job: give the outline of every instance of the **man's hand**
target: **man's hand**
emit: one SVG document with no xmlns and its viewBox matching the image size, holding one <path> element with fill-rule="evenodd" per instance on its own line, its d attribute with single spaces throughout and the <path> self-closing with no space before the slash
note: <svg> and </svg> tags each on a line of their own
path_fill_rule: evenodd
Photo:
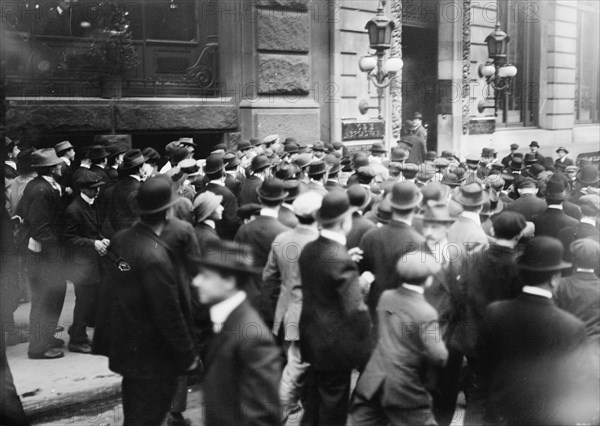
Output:
<svg viewBox="0 0 600 426">
<path fill-rule="evenodd" d="M 100 256 L 104 256 L 105 255 L 107 250 L 110 243 L 110 241 L 106 239 L 102 239 L 104 240 L 96 240 L 94 243 L 94 247 L 96 251 Z"/>
<path fill-rule="evenodd" d="M 354 262 L 358 263 L 359 262 L 363 259 L 363 249 L 362 251 L 359 247 L 355 247 L 348 250 L 348 253 Z"/>
</svg>

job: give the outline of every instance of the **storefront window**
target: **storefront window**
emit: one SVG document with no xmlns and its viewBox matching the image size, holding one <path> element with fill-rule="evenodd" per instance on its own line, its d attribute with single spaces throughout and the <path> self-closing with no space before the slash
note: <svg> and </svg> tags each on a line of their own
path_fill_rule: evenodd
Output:
<svg viewBox="0 0 600 426">
<path fill-rule="evenodd" d="M 597 1 L 579 1 L 578 22 L 577 57 L 577 72 L 575 102 L 576 122 L 581 124 L 588 123 L 596 123 L 600 122 L 600 117 L 598 103 L 600 98 L 599 85 L 598 81 L 600 77 L 599 68 L 599 62 L 598 41 L 600 38 L 600 24 L 599 19 L 600 7 Z"/>
</svg>

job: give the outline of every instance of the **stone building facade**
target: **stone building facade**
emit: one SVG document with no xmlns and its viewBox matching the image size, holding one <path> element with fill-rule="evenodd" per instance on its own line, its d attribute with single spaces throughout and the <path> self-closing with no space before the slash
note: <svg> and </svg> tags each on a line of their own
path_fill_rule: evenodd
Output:
<svg viewBox="0 0 600 426">
<path fill-rule="evenodd" d="M 65 33 L 36 32 L 22 23 L 34 16 L 17 0 L 18 8 L 4 10 L 3 60 L 7 68 L 7 126 L 13 131 L 43 142 L 66 138 L 84 141 L 94 134 L 132 133 L 134 143 L 164 144 L 178 135 L 192 135 L 207 149 L 220 140 L 232 141 L 275 133 L 310 144 L 317 140 L 343 141 L 351 149 L 360 149 L 381 138 L 390 147 L 399 136 L 402 124 L 416 111 L 422 112 L 430 134 L 428 144 L 431 149 L 450 150 L 462 156 L 479 152 L 488 145 L 504 153 L 510 143 L 518 143 L 523 151 L 532 139 L 539 142 L 545 155 L 560 146 L 570 147 L 572 156 L 597 150 L 600 137 L 598 48 L 598 2 L 581 0 L 392 0 L 385 2 L 385 14 L 395 21 L 391 54 L 403 57 L 404 67 L 385 92 L 383 122 L 378 124 L 376 108 L 361 116 L 357 104 L 364 99 L 372 106 L 377 104 L 377 91 L 358 67 L 358 58 L 370 52 L 364 24 L 376 14 L 378 0 L 157 0 L 149 3 L 121 2 L 131 16 L 135 44 L 141 64 L 124 77 L 122 99 L 101 99 L 91 70 L 74 66 L 93 33 L 69 30 Z M 493 91 L 478 74 L 478 67 L 488 59 L 485 37 L 492 32 L 497 21 L 510 36 L 509 60 L 519 68 L 510 92 L 498 101 L 495 116 Z M 40 1 L 42 10 L 50 16 L 56 3 Z M 71 22 L 88 19 L 73 6 Z"/>
</svg>

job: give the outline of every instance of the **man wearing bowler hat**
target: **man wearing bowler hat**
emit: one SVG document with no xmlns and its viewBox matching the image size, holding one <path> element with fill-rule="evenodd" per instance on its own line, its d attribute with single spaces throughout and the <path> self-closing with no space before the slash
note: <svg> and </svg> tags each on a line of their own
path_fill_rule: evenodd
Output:
<svg viewBox="0 0 600 426">
<path fill-rule="evenodd" d="M 92 351 L 89 338 L 86 332 L 86 327 L 94 327 L 96 315 L 97 293 L 102 271 L 99 257 L 105 256 L 111 241 L 102 235 L 99 210 L 97 200 L 100 189 L 105 183 L 93 172 L 87 170 L 80 175 L 80 179 L 77 183 L 80 192 L 65 210 L 63 215 L 64 231 L 63 236 L 69 265 L 66 269 L 66 278 L 74 284 L 76 300 L 73 315 L 73 322 L 69 330 L 70 339 L 68 347 L 70 351 L 88 354 Z"/>
<path fill-rule="evenodd" d="M 103 145 L 95 145 L 90 147 L 88 153 L 88 157 L 91 162 L 90 168 L 89 170 L 97 174 L 98 178 L 106 182 L 109 180 L 106 170 L 108 162 L 108 158 L 109 154 Z"/>
<path fill-rule="evenodd" d="M 24 220 L 17 238 L 25 253 L 27 269 L 29 275 L 31 294 L 29 358 L 36 359 L 54 359 L 63 357 L 64 353 L 56 349 L 64 345 L 64 341 L 53 336 L 62 310 L 67 285 L 62 270 L 63 265 L 60 222 L 60 215 L 62 214 L 61 189 L 55 178 L 60 176 L 62 160 L 56 154 L 53 148 L 36 150 L 32 154 L 32 167 L 36 169 L 38 176 L 27 184 L 17 208 L 16 214 Z"/>
<path fill-rule="evenodd" d="M 142 183 L 131 201 L 133 210 L 141 219 L 132 226 L 116 234 L 111 241 L 111 262 L 107 264 L 98 310 L 104 314 L 98 316 L 93 346 L 94 353 L 109 356 L 109 369 L 123 376 L 122 387 L 122 399 L 125 425 L 151 424 L 156 425 L 161 424 L 170 408 L 178 383 L 178 377 L 196 369 L 199 364 L 192 331 L 192 320 L 184 275 L 177 262 L 175 253 L 162 236 L 167 225 L 167 211 L 179 201 L 173 190 L 172 183 L 166 176 L 156 176 Z"/>
<path fill-rule="evenodd" d="M 374 274 L 375 280 L 371 286 L 367 298 L 367 304 L 373 316 L 380 296 L 385 290 L 397 287 L 396 261 L 405 253 L 418 250 L 426 240 L 414 228 L 412 224 L 416 209 L 421 203 L 423 196 L 418 187 L 413 183 L 402 183 L 394 183 L 391 192 L 386 196 L 392 207 L 392 220 L 387 224 L 379 228 L 374 229 L 366 233 L 361 240 L 360 247 L 363 252 L 363 258 L 360 264 L 361 271 L 369 271 Z"/>
<path fill-rule="evenodd" d="M 300 319 L 300 344 L 302 360 L 310 364 L 310 381 L 302 424 L 309 425 L 346 425 L 352 369 L 364 366 L 369 357 L 371 346 L 371 323 L 368 308 L 364 303 L 358 268 L 347 251 L 346 236 L 351 228 L 353 210 L 346 193 L 341 191 L 334 191 L 325 195 L 316 216 L 321 229 L 319 238 L 303 247 L 299 262 L 303 296 L 303 301 Z M 368 285 L 368 280 L 362 284 Z"/>
<path fill-rule="evenodd" d="M 327 177 L 327 165 L 324 160 L 316 160 L 309 165 L 307 174 L 309 178 L 309 182 L 307 186 L 308 191 L 316 192 L 325 197 L 328 191 L 324 188 L 324 183 Z"/>
<path fill-rule="evenodd" d="M 576 192 L 569 200 L 575 204 L 579 204 L 579 199 L 584 195 L 592 193 L 598 193 L 598 188 L 600 180 L 599 172 L 597 166 L 591 165 L 585 165 L 576 173 L 576 182 L 575 186 Z"/>
<path fill-rule="evenodd" d="M 568 227 L 578 225 L 578 220 L 567 215 L 563 210 L 563 204 L 567 197 L 567 193 L 564 182 L 559 176 L 554 176 L 547 182 L 546 193 L 546 202 L 548 206 L 545 211 L 533 217 L 532 221 L 535 226 L 535 235 L 538 236 L 544 235 L 557 238 L 561 230 Z"/>
<path fill-rule="evenodd" d="M 262 267 L 266 265 L 273 240 L 280 234 L 291 229 L 279 222 L 278 217 L 280 206 L 288 195 L 284 188 L 284 181 L 274 178 L 267 178 L 256 191 L 261 204 L 260 214 L 252 221 L 241 226 L 235 236 L 235 241 L 251 245 L 255 253 L 257 266 Z M 252 295 L 257 308 L 269 327 L 273 322 L 273 316 L 276 300 L 262 284 L 258 283 L 258 294 Z"/>
<path fill-rule="evenodd" d="M 489 196 L 480 182 L 471 182 L 460 187 L 453 195 L 453 200 L 462 206 L 463 211 L 449 230 L 448 239 L 451 243 L 459 244 L 463 249 L 463 255 L 483 248 L 488 242 L 487 236 L 481 226 L 480 213 L 484 204 L 489 200 Z"/>
<path fill-rule="evenodd" d="M 563 252 L 562 244 L 554 238 L 544 236 L 534 238 L 528 242 L 518 262 L 519 274 L 524 285 L 519 295 L 513 300 L 495 302 L 488 307 L 485 313 L 478 344 L 478 351 L 481 363 L 477 373 L 486 396 L 486 421 L 491 423 L 512 424 L 560 424 L 589 423 L 589 408 L 597 407 L 597 399 L 592 402 L 585 377 L 590 371 L 584 347 L 586 340 L 585 326 L 580 320 L 555 306 L 553 293 L 560 281 L 561 271 L 572 266 L 562 260 Z"/>
<path fill-rule="evenodd" d="M 544 166 L 546 165 L 545 162 L 546 162 L 545 157 L 540 154 L 539 151 L 540 146 L 538 142 L 536 141 L 532 141 L 529 145 L 530 150 L 529 154 L 533 157 L 533 161 Z"/>
<path fill-rule="evenodd" d="M 261 267 L 257 265 L 250 246 L 227 241 L 221 241 L 202 253 L 198 261 L 198 268 L 192 284 L 198 290 L 200 302 L 208 307 L 214 332 L 206 352 L 205 361 L 205 372 L 202 383 L 205 424 L 209 426 L 234 425 L 280 425 L 281 413 L 278 391 L 281 369 L 280 353 L 274 344 L 269 329 L 249 302 L 248 288 L 261 271 Z"/>
<path fill-rule="evenodd" d="M 559 147 L 556 151 L 559 157 L 555 160 L 554 167 L 556 172 L 565 173 L 567 166 L 574 166 L 574 161 L 566 156 L 570 153 L 566 147 Z"/>
<path fill-rule="evenodd" d="M 271 163 L 268 157 L 261 154 L 254 157 L 251 162 L 250 169 L 252 174 L 245 180 L 241 184 L 238 198 L 238 202 L 240 206 L 251 203 L 258 203 L 258 196 L 256 191 L 262 184 L 265 179 L 270 176 L 270 169 Z"/>
</svg>

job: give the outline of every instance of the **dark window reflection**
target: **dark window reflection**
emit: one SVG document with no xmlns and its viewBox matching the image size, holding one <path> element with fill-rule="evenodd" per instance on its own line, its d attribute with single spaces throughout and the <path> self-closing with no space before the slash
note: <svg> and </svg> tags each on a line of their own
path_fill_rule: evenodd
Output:
<svg viewBox="0 0 600 426">
<path fill-rule="evenodd" d="M 196 36 L 195 27 L 195 13 L 193 1 L 187 1 L 154 0 L 145 2 L 146 32 L 146 39 L 189 41 L 195 40 Z"/>
</svg>

